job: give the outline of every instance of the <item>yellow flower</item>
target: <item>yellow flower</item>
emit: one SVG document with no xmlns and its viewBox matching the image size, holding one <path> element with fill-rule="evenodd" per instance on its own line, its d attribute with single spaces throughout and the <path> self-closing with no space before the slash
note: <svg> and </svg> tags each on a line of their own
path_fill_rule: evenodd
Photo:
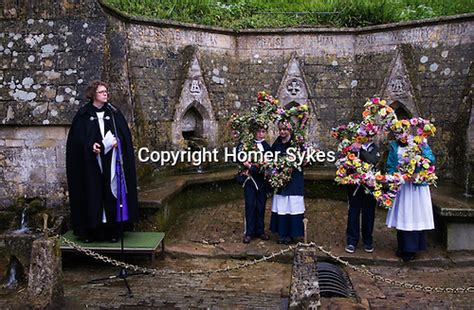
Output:
<svg viewBox="0 0 474 310">
<path fill-rule="evenodd" d="M 375 191 L 374 193 L 374 197 L 377 198 L 383 193 L 380 191 Z"/>
<path fill-rule="evenodd" d="M 380 105 L 385 106 L 386 105 L 386 101 L 385 100 L 381 100 L 379 103 Z"/>
<path fill-rule="evenodd" d="M 417 135 L 417 136 L 414 137 L 414 142 L 418 144 L 420 144 L 422 141 L 422 137 Z"/>
</svg>

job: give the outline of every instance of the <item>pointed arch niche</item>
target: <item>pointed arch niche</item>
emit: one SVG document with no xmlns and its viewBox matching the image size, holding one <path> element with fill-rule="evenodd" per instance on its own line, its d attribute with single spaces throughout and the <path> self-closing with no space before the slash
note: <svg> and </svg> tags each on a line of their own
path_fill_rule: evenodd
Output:
<svg viewBox="0 0 474 310">
<path fill-rule="evenodd" d="M 418 117 L 420 113 L 413 94 L 413 87 L 411 84 L 405 62 L 404 62 L 401 51 L 397 49 L 390 68 L 382 86 L 380 93 L 387 102 L 396 112 L 399 119 L 414 117 Z M 405 116 L 409 114 L 409 117 Z"/>
<path fill-rule="evenodd" d="M 277 97 L 281 105 L 286 108 L 296 107 L 306 103 L 310 106 L 313 116 L 310 123 L 307 126 L 309 141 L 319 144 L 320 138 L 320 124 L 314 115 L 317 113 L 315 104 L 311 98 L 312 97 L 304 72 L 302 64 L 299 60 L 296 52 L 293 51 L 287 64 L 286 69 L 279 86 L 276 97 Z M 272 134 L 277 135 L 276 129 Z"/>
<path fill-rule="evenodd" d="M 393 108 L 398 119 L 409 119 L 413 117 L 413 113 L 411 113 L 409 109 L 401 102 L 397 100 L 396 100 L 390 104 L 390 108 L 391 106 Z"/>
<path fill-rule="evenodd" d="M 183 68 L 186 77 L 181 86 L 180 98 L 175 111 L 172 124 L 172 142 L 174 146 L 178 148 L 187 147 L 193 145 L 215 147 L 216 143 L 217 129 L 217 124 L 207 89 L 203 79 L 201 67 L 199 61 L 198 52 L 196 48 L 189 48 L 189 55 L 184 64 Z"/>
<path fill-rule="evenodd" d="M 181 124 L 182 136 L 185 140 L 189 140 L 193 138 L 204 138 L 204 134 L 203 127 L 204 119 L 208 119 L 207 114 L 204 108 L 195 100 L 183 114 Z"/>
</svg>

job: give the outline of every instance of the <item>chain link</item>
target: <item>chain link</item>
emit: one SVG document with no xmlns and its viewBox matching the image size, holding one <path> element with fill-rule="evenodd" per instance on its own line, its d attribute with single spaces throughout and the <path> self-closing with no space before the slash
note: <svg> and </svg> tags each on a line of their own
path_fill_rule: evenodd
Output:
<svg viewBox="0 0 474 310">
<path fill-rule="evenodd" d="M 258 259 L 254 259 L 234 266 L 227 266 L 223 268 L 208 270 L 200 270 L 200 269 L 188 271 L 161 270 L 153 268 L 142 267 L 130 264 L 113 259 L 90 250 L 60 235 L 55 235 L 56 238 L 60 238 L 64 243 L 85 254 L 97 260 L 105 262 L 117 267 L 121 267 L 130 270 L 147 274 L 155 275 L 159 274 L 182 275 L 186 274 L 191 275 L 208 275 L 233 271 L 249 267 L 269 260 L 292 251 L 298 248 L 315 248 L 333 259 L 339 263 L 353 270 L 377 281 L 384 282 L 392 286 L 420 291 L 428 293 L 434 292 L 439 293 L 474 293 L 474 286 L 464 287 L 433 287 L 420 284 L 414 284 L 402 281 L 398 281 L 373 273 L 366 268 L 354 265 L 334 254 L 320 245 L 313 242 L 307 243 L 298 243 L 289 247 L 262 257 Z"/>
</svg>

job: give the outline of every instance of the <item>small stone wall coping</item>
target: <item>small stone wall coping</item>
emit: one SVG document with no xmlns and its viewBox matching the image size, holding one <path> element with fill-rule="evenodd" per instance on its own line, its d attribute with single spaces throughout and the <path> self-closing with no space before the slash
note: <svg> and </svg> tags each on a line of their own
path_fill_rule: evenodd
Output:
<svg viewBox="0 0 474 310">
<path fill-rule="evenodd" d="M 455 194 L 451 192 L 443 192 L 443 188 L 437 189 L 432 189 L 432 197 L 433 205 L 435 213 L 442 217 L 446 217 L 450 218 L 454 217 L 459 218 L 464 218 L 468 221 L 471 220 L 474 222 L 474 198 L 463 198 L 459 192 Z"/>
</svg>

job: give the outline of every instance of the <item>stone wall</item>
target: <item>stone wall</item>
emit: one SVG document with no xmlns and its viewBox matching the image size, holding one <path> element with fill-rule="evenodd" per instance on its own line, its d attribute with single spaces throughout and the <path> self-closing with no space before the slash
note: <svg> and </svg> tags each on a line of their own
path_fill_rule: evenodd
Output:
<svg viewBox="0 0 474 310">
<path fill-rule="evenodd" d="M 440 175 L 463 184 L 466 174 L 467 153 L 472 141 L 472 116 L 472 96 L 473 14 L 434 20 L 354 29 L 289 29 L 232 31 L 223 29 L 128 17 L 94 0 L 46 0 L 31 2 L 7 0 L 0 4 L 0 160 L 0 206 L 6 206 L 20 196 L 41 196 L 52 193 L 47 200 L 49 205 L 65 203 L 66 194 L 64 159 L 64 146 L 68 124 L 83 101 L 82 92 L 89 81 L 100 78 L 111 82 L 112 102 L 121 108 L 130 121 L 136 145 L 158 150 L 185 147 L 183 132 L 194 126 L 210 146 L 222 146 L 230 143 L 225 126 L 228 115 L 245 111 L 252 105 L 259 90 L 266 90 L 282 99 L 283 104 L 310 102 L 313 112 L 310 138 L 328 150 L 335 145 L 329 136 L 331 127 L 358 119 L 366 98 L 376 94 L 383 95 L 401 114 L 433 119 L 438 128 L 438 137 L 430 142 L 437 156 Z"/>
<path fill-rule="evenodd" d="M 24 127 L 0 127 L 0 177 L 2 184 L 0 188 L 0 195 L 5 207 L 12 203 L 17 198 L 24 197 L 28 198 L 35 197 L 40 197 L 45 199 L 49 205 L 55 205 L 63 202 L 66 196 L 65 163 L 65 141 L 67 133 L 67 128 L 62 126 L 26 126 Z"/>
<path fill-rule="evenodd" d="M 106 31 L 106 18 L 100 6 L 94 1 L 14 1 L 6 0 L 0 6 L 0 121 L 2 125 L 0 129 L 1 175 L 0 202 L 3 207 L 13 203 L 19 197 L 43 197 L 49 205 L 63 204 L 66 196 L 65 167 L 65 143 L 67 128 L 82 101 L 81 94 L 89 81 L 103 76 L 104 66 L 104 51 Z"/>
</svg>

